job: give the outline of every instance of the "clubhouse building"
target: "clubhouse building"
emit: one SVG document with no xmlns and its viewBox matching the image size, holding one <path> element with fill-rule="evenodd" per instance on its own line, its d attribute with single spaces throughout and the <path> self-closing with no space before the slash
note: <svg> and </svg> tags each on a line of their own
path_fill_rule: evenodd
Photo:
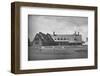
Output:
<svg viewBox="0 0 100 76">
<path fill-rule="evenodd" d="M 45 34 L 41 32 L 40 32 L 36 34 L 32 43 L 33 45 L 46 46 L 61 46 L 74 45 L 82 45 L 83 43 L 82 39 L 82 35 L 78 32 L 77 33 L 75 32 L 72 34 L 56 34 L 54 31 L 53 34 L 48 34 L 50 33 Z"/>
</svg>

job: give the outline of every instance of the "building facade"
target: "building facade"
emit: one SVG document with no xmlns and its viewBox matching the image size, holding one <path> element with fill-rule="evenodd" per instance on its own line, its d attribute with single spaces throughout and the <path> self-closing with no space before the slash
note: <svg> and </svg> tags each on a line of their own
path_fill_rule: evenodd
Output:
<svg viewBox="0 0 100 76">
<path fill-rule="evenodd" d="M 82 35 L 80 34 L 78 33 L 80 32 L 76 33 L 76 32 L 72 34 L 55 34 L 55 32 L 52 33 L 54 34 L 48 34 L 50 33 L 45 34 L 41 32 L 40 32 L 36 34 L 34 40 L 33 41 L 33 45 L 46 46 L 61 46 L 74 45 L 82 45 L 83 41 L 82 40 Z"/>
</svg>

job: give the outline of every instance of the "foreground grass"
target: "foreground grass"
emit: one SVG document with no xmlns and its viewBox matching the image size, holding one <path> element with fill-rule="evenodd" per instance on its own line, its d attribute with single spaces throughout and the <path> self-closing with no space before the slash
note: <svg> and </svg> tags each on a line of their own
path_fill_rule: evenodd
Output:
<svg viewBox="0 0 100 76">
<path fill-rule="evenodd" d="M 88 49 L 86 45 L 82 46 L 58 46 L 54 47 L 56 46 L 53 46 L 49 47 L 51 46 L 42 47 L 30 46 L 28 52 L 28 60 L 45 60 L 60 59 L 74 59 L 83 58 L 87 58 L 88 56 L 88 50 L 86 49 Z"/>
</svg>

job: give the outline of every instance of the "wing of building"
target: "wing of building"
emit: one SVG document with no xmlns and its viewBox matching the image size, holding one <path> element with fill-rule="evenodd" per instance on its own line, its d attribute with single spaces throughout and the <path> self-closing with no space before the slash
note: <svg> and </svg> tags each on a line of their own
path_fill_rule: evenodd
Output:
<svg viewBox="0 0 100 76">
<path fill-rule="evenodd" d="M 52 33 L 54 34 L 48 34 L 50 33 L 45 34 L 41 32 L 40 32 L 36 34 L 34 39 L 33 42 L 34 45 L 47 46 L 52 46 L 65 45 L 82 45 L 83 41 L 82 40 L 82 36 L 83 35 L 79 34 L 79 31 L 76 35 L 76 32 L 72 34 L 55 34 L 55 32 Z"/>
</svg>

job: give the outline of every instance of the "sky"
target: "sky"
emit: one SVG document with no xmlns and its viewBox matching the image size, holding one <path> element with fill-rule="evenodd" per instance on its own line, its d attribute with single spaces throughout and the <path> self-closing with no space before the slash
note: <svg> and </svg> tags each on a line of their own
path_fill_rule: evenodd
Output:
<svg viewBox="0 0 100 76">
<path fill-rule="evenodd" d="M 80 32 L 81 35 L 82 33 L 82 38 L 85 42 L 86 38 L 87 36 L 88 38 L 88 17 L 84 17 L 70 16 L 60 16 L 46 15 L 28 15 L 28 36 L 31 41 L 33 40 L 36 34 L 36 33 L 41 32 L 46 33 L 44 34 L 48 33 L 52 34 L 54 32 L 57 34 L 73 34 L 76 30 L 76 32 Z"/>
</svg>

